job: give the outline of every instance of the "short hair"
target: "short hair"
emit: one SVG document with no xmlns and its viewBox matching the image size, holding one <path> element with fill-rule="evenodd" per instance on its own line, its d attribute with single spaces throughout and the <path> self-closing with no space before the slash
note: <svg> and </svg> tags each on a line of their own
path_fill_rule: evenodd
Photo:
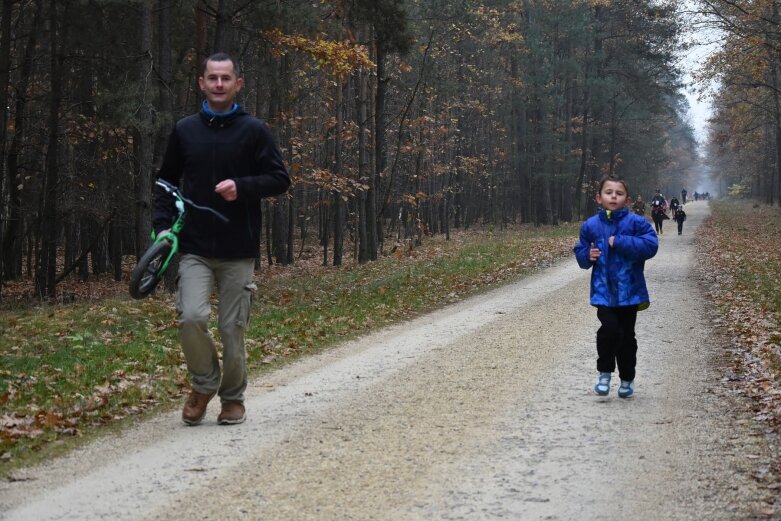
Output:
<svg viewBox="0 0 781 521">
<path fill-rule="evenodd" d="M 211 61 L 219 62 L 224 61 L 231 61 L 234 69 L 234 72 L 237 78 L 241 77 L 241 72 L 239 64 L 234 60 L 231 56 L 224 52 L 218 52 L 209 56 L 202 61 L 200 74 L 202 76 L 205 74 L 208 62 Z"/>
<path fill-rule="evenodd" d="M 610 181 L 622 184 L 626 193 L 629 194 L 630 192 L 628 183 L 624 179 L 624 178 L 619 176 L 615 174 L 606 174 L 600 179 L 598 193 L 600 193 L 604 186 L 606 182 Z"/>
</svg>

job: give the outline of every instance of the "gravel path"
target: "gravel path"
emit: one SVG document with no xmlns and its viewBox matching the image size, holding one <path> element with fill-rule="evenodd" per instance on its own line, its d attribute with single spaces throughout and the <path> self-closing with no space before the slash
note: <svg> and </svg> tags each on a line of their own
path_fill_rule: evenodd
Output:
<svg viewBox="0 0 781 521">
<path fill-rule="evenodd" d="M 230 427 L 216 426 L 217 404 L 212 402 L 205 424 L 192 429 L 181 425 L 178 412 L 162 415 L 113 438 L 100 441 L 61 459 L 17 475 L 18 481 L 0 483 L 0 520 L 96 519 L 127 520 L 148 519 L 381 520 L 478 519 L 614 520 L 633 519 L 686 520 L 772 519 L 772 494 L 757 478 L 773 457 L 758 429 L 731 395 L 724 378 L 724 341 L 714 333 L 694 272 L 693 233 L 708 211 L 704 202 L 687 205 L 689 220 L 681 237 L 669 223 L 658 255 L 647 264 L 646 273 L 654 304 L 638 316 L 639 349 L 635 399 L 617 399 L 615 383 L 608 398 L 594 396 L 596 311 L 587 304 L 589 272 L 579 269 L 572 258 L 532 277 L 347 344 L 263 377 L 248 389 L 248 422 Z"/>
</svg>

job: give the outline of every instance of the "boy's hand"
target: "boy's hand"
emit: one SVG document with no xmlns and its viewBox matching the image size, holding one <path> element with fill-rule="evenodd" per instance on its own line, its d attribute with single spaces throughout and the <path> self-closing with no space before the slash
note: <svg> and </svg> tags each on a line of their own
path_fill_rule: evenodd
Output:
<svg viewBox="0 0 781 521">
<path fill-rule="evenodd" d="M 589 255 L 589 260 L 592 262 L 596 262 L 597 260 L 601 255 L 601 251 L 600 249 L 596 247 L 595 243 L 592 242 L 590 246 Z"/>
</svg>

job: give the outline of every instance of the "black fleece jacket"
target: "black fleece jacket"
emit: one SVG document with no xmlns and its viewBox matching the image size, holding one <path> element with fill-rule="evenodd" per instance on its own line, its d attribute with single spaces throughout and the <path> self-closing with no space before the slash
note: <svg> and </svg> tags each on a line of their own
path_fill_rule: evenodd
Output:
<svg viewBox="0 0 781 521">
<path fill-rule="evenodd" d="M 228 115 L 208 115 L 202 111 L 177 122 L 170 136 L 166 152 L 159 173 L 159 177 L 182 189 L 183 194 L 197 204 L 213 208 L 229 218 L 230 223 L 224 223 L 209 212 L 188 207 L 184 226 L 180 235 L 180 252 L 211 258 L 253 258 L 259 256 L 261 223 L 261 198 L 283 194 L 290 186 L 290 179 L 281 155 L 265 122 L 239 109 Z M 156 186 L 153 207 L 153 227 L 157 233 L 171 227 L 176 213 L 172 197 Z M 215 186 L 228 178 L 236 183 L 238 198 L 229 203 L 215 192 Z"/>
</svg>

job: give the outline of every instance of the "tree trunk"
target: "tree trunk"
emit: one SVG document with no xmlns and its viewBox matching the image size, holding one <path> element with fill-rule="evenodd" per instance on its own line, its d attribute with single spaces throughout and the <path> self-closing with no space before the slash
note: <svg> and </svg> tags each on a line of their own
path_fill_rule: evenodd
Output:
<svg viewBox="0 0 781 521">
<path fill-rule="evenodd" d="M 287 227 L 286 250 L 286 254 L 285 265 L 292 265 L 294 262 L 294 247 L 296 212 L 296 208 L 295 187 L 292 187 L 291 192 L 291 196 L 289 197 L 287 206 L 288 210 Z"/>
<path fill-rule="evenodd" d="M 285 209 L 286 205 L 286 196 L 282 195 L 275 198 L 273 209 L 273 220 L 272 225 L 274 258 L 277 264 L 284 265 L 287 258 L 286 243 L 285 222 L 287 213 Z"/>
<path fill-rule="evenodd" d="M 78 267 L 79 280 L 83 282 L 87 281 L 89 277 L 89 260 L 87 255 L 90 245 L 90 235 L 91 221 L 86 215 L 82 215 L 79 224 L 79 237 L 81 257 L 79 258 Z M 70 263 L 66 262 L 67 267 Z"/>
<path fill-rule="evenodd" d="M 586 93 L 586 99 L 584 105 L 583 119 L 581 131 L 581 151 L 580 164 L 576 181 L 574 197 L 576 209 L 575 210 L 575 217 L 580 220 L 583 216 L 583 205 L 584 191 L 583 189 L 585 181 L 589 155 L 588 142 L 588 120 L 589 116 L 588 97 L 588 93 Z"/>
<path fill-rule="evenodd" d="M 3 272 L 0 272 L 0 278 L 7 280 L 17 279 L 22 276 L 23 238 L 22 203 L 22 188 L 24 183 L 20 176 L 18 162 L 26 136 L 26 126 L 27 94 L 32 71 L 34 52 L 37 45 L 37 37 L 40 32 L 39 28 L 42 20 L 43 0 L 36 0 L 36 8 L 34 18 L 24 51 L 24 57 L 20 65 L 19 81 L 15 86 L 16 94 L 15 119 L 14 124 L 15 132 L 6 159 L 7 178 L 9 187 L 7 231 L 3 239 Z"/>
<path fill-rule="evenodd" d="M 175 117 L 172 98 L 173 78 L 172 47 L 171 39 L 172 29 L 172 12 L 175 3 L 171 0 L 158 0 L 157 34 L 158 46 L 158 59 L 159 79 L 158 88 L 159 104 L 158 121 L 155 126 L 157 133 L 153 164 L 158 165 L 159 159 L 164 153 L 166 143 Z M 176 292 L 176 283 L 180 254 L 175 254 L 164 276 L 164 288 L 171 293 Z M 112 225 L 112 232 L 119 227 L 115 221 Z M 121 274 L 121 267 L 118 273 L 116 265 L 114 268 L 115 278 L 117 273 Z M 115 206 L 119 204 L 119 200 L 114 202 Z M 156 177 L 154 170 L 151 177 Z M 114 239 L 114 232 L 110 235 Z"/>
<path fill-rule="evenodd" d="M 609 156 L 608 158 L 609 162 L 608 175 L 615 175 L 616 157 L 616 146 L 618 131 L 618 126 L 617 103 L 614 97 L 610 106 L 610 135 Z"/>
<path fill-rule="evenodd" d="M 153 64 L 152 43 L 152 33 L 154 0 L 144 0 L 142 6 L 139 48 L 140 59 L 138 65 L 140 99 L 138 101 L 138 117 L 136 128 L 138 140 L 138 164 L 136 190 L 137 205 L 136 210 L 136 253 L 139 257 L 147 248 L 151 241 L 150 232 L 152 228 L 151 205 L 153 178 L 154 138 L 154 124 L 151 100 L 146 98 L 147 93 L 150 89 L 144 87 L 149 80 L 149 73 L 152 69 Z"/>
<path fill-rule="evenodd" d="M 158 15 L 157 20 L 158 27 L 157 36 L 159 81 L 158 86 L 159 106 L 157 148 L 157 157 L 163 153 L 165 145 L 174 117 L 173 101 L 172 97 L 173 75 L 172 48 L 171 38 L 172 26 L 172 9 L 174 8 L 172 0 L 157 0 Z"/>
<path fill-rule="evenodd" d="M 359 91 L 357 112 L 358 116 L 357 126 L 358 130 L 358 180 L 363 183 L 367 176 L 371 176 L 368 152 L 367 127 L 368 115 L 368 73 L 362 69 L 357 72 L 359 87 Z M 370 260 L 372 247 L 369 242 L 369 234 L 368 199 L 366 190 L 361 190 L 359 194 L 358 211 L 358 233 L 357 242 L 359 243 L 358 258 L 358 263 L 364 263 Z"/>
<path fill-rule="evenodd" d="M 266 248 L 266 254 L 267 264 L 271 267 L 274 263 L 272 241 L 272 229 L 271 204 L 268 200 L 264 200 L 262 206 L 262 216 L 263 214 L 262 222 L 265 224 L 266 238 L 265 244 Z"/>
<path fill-rule="evenodd" d="M 12 0 L 3 0 L 2 11 L 0 15 L 0 157 L 4 157 L 7 149 L 6 143 L 8 123 L 7 119 L 8 95 L 10 71 L 11 29 Z M 5 208 L 0 208 L 0 300 L 2 296 L 2 291 L 4 279 L 3 275 L 4 249 L 4 239 L 3 232 L 5 225 Z M 6 173 L 4 161 L 0 166 L 0 205 L 4 205 L 5 201 Z"/>
<path fill-rule="evenodd" d="M 334 234 L 333 265 L 340 266 L 342 263 L 344 244 L 344 206 L 341 193 L 335 190 L 333 195 L 334 207 Z M 342 176 L 342 144 L 343 122 L 343 92 L 344 86 L 341 80 L 337 82 L 336 105 L 336 124 L 334 146 L 334 174 L 337 178 Z"/>
<path fill-rule="evenodd" d="M 308 229 L 307 224 L 308 220 L 302 215 L 298 215 L 298 223 L 300 236 L 299 257 L 302 255 L 306 244 Z M 301 198 L 299 208 L 306 208 L 308 204 L 308 190 L 303 186 L 299 191 Z"/>
<path fill-rule="evenodd" d="M 122 270 L 122 243 L 121 236 L 123 231 L 118 219 L 112 219 L 110 224 L 109 239 L 110 258 L 113 270 L 113 275 L 114 281 L 118 281 L 122 280 L 123 271 Z M 116 214 L 116 209 L 111 213 Z"/>
<path fill-rule="evenodd" d="M 772 77 L 772 89 L 774 108 L 775 146 L 776 157 L 775 168 L 771 177 L 770 190 L 770 206 L 774 204 L 774 198 L 776 194 L 777 182 L 779 187 L 779 193 L 778 200 L 781 207 L 781 101 L 779 98 L 779 85 L 778 70 L 781 65 L 781 59 L 779 59 L 779 53 L 774 46 L 771 46 L 771 56 L 772 62 L 770 66 Z M 777 22 L 779 18 L 779 12 L 777 2 L 772 2 L 772 21 Z"/>
<path fill-rule="evenodd" d="M 238 60 L 237 50 L 234 43 L 235 38 L 232 20 L 234 13 L 234 0 L 219 0 L 217 8 L 217 16 L 215 32 L 214 52 L 225 52 L 232 56 L 235 60 Z"/>
<path fill-rule="evenodd" d="M 328 266 L 328 249 L 330 237 L 329 230 L 330 232 L 330 220 L 329 216 L 330 212 L 330 206 L 327 200 L 327 194 L 320 189 L 318 198 L 320 203 L 319 205 L 320 211 L 321 245 L 323 249 L 323 257 L 322 266 Z"/>
<path fill-rule="evenodd" d="M 0 14 L 0 110 L 0 142 L 0 151 L 6 152 L 7 119 L 8 94 L 10 74 L 11 36 L 11 32 L 12 0 L 3 0 L 2 11 Z M 3 176 L 4 172 L 0 170 L 0 186 L 2 186 L 4 180 Z"/>
<path fill-rule="evenodd" d="M 385 109 L 387 86 L 389 79 L 386 73 L 386 55 L 381 46 L 377 46 L 376 55 L 376 72 L 377 80 L 375 96 L 374 141 L 375 151 L 374 170 L 369 180 L 369 186 L 367 218 L 370 252 L 370 260 L 376 260 L 378 256 L 378 246 L 381 241 L 381 224 L 382 214 L 379 210 L 377 198 L 378 182 L 386 166 L 387 154 L 386 121 Z"/>
<path fill-rule="evenodd" d="M 58 34 L 60 27 L 57 15 L 57 0 L 51 0 L 50 7 L 50 17 L 51 37 L 50 42 L 51 72 L 50 83 L 51 91 L 45 183 L 43 190 L 44 197 L 42 210 L 41 233 L 42 241 L 37 270 L 35 285 L 36 293 L 40 298 L 48 297 L 53 299 L 56 295 L 56 283 L 57 238 L 58 224 L 57 208 L 58 192 L 58 162 L 59 148 L 58 144 L 59 116 L 63 78 L 63 57 L 58 44 Z"/>
<path fill-rule="evenodd" d="M 210 53 L 207 47 L 207 34 L 208 32 L 207 13 L 210 9 L 209 0 L 198 0 L 194 8 L 195 22 L 195 41 L 196 59 L 197 75 L 200 76 L 200 66 L 202 62 Z"/>
</svg>

